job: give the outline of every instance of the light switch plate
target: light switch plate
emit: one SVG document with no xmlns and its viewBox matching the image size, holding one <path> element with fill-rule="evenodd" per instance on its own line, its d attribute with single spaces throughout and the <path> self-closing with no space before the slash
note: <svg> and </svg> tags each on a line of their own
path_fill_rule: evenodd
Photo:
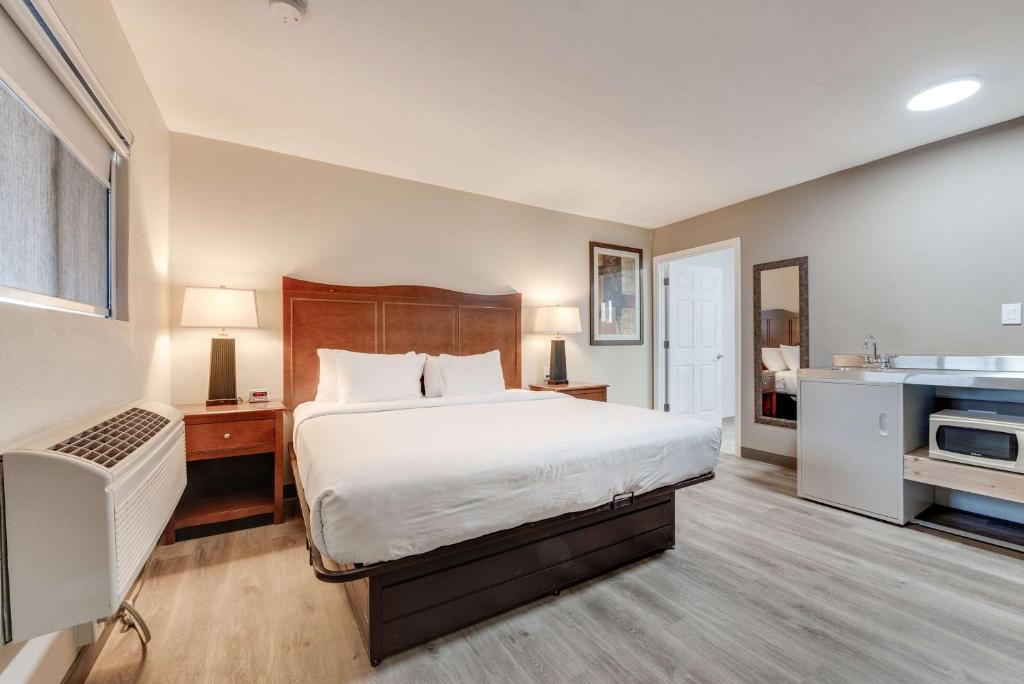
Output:
<svg viewBox="0 0 1024 684">
<path fill-rule="evenodd" d="M 1004 303 L 1002 306 L 1002 325 L 1022 325 L 1022 318 L 1021 303 Z"/>
</svg>

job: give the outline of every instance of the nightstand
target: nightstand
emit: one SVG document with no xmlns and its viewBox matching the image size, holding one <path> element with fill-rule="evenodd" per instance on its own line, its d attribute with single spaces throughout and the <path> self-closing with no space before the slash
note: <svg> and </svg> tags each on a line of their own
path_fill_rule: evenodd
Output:
<svg viewBox="0 0 1024 684">
<path fill-rule="evenodd" d="M 164 543 L 174 543 L 176 530 L 272 513 L 275 525 L 283 521 L 283 427 L 284 405 L 280 400 L 253 404 L 246 402 L 235 405 L 208 407 L 202 404 L 178 405 L 184 414 L 186 441 L 187 483 L 186 490 L 164 534 Z"/>
<path fill-rule="evenodd" d="M 529 385 L 529 389 L 533 391 L 552 391 L 570 395 L 576 398 L 583 399 L 606 402 L 607 400 L 607 388 L 610 386 L 606 384 L 601 384 L 570 382 L 571 383 L 558 385 L 543 383 Z"/>
</svg>

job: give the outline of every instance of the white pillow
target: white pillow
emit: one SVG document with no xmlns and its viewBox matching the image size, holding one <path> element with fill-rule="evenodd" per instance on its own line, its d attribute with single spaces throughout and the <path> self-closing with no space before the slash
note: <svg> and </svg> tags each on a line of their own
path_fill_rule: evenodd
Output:
<svg viewBox="0 0 1024 684">
<path fill-rule="evenodd" d="M 358 403 L 422 398 L 420 380 L 422 376 L 425 355 L 412 352 L 405 354 L 372 354 L 353 352 L 345 350 L 323 350 L 332 356 L 335 369 L 336 392 L 333 399 L 322 400 L 346 403 Z M 329 396 L 330 384 L 328 380 L 325 396 Z M 321 402 L 319 390 L 317 400 Z"/>
<path fill-rule="evenodd" d="M 780 351 L 785 363 L 789 370 L 798 370 L 800 367 L 800 347 L 796 346 L 780 345 Z"/>
<path fill-rule="evenodd" d="M 426 356 L 423 377 L 423 387 L 425 397 L 430 398 L 441 397 L 444 393 L 444 384 L 442 374 L 442 369 L 446 363 L 441 356 L 430 356 Z"/>
<path fill-rule="evenodd" d="M 440 371 L 442 382 L 441 390 L 442 396 L 452 396 L 486 394 L 501 392 L 505 391 L 505 386 L 499 350 L 495 350 L 483 354 L 464 356 L 453 356 L 445 354 L 440 355 L 441 364 Z"/>
<path fill-rule="evenodd" d="M 762 348 L 762 360 L 766 368 L 771 371 L 782 371 L 787 369 L 787 365 L 779 348 Z"/>
<path fill-rule="evenodd" d="M 335 358 L 335 350 L 323 348 L 317 350 L 319 361 L 319 378 L 317 392 L 314 402 L 337 402 L 337 382 Z"/>
</svg>

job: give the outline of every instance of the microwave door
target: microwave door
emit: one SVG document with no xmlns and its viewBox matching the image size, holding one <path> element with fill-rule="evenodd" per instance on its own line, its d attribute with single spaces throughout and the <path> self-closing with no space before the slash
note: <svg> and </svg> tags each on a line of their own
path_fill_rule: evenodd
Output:
<svg viewBox="0 0 1024 684">
<path fill-rule="evenodd" d="M 987 429 L 946 424 L 938 426 L 936 438 L 938 448 L 947 453 L 969 457 L 971 461 L 999 468 L 1014 468 L 1018 458 L 1021 439 L 1018 432 L 1006 432 Z"/>
</svg>

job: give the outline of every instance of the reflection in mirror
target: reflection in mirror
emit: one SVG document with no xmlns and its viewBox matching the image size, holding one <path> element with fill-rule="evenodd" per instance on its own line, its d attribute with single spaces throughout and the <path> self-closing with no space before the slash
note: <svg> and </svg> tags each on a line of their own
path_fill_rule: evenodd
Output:
<svg viewBox="0 0 1024 684">
<path fill-rule="evenodd" d="M 754 358 L 755 422 L 792 427 L 796 426 L 798 400 L 797 391 L 797 370 L 808 366 L 807 257 L 781 261 L 756 265 L 754 269 L 754 286 L 753 301 L 755 309 Z"/>
</svg>

